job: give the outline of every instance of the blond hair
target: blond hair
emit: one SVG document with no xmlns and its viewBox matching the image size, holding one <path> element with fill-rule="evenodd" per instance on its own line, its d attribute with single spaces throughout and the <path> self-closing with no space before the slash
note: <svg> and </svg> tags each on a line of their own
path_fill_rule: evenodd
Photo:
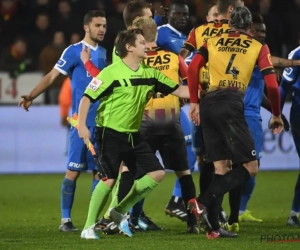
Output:
<svg viewBox="0 0 300 250">
<path fill-rule="evenodd" d="M 136 28 L 140 29 L 142 30 L 144 35 L 143 35 L 147 43 L 154 42 L 156 41 L 157 37 L 157 26 L 155 22 L 152 18 L 146 17 L 137 17 L 133 22 L 133 27 Z"/>
</svg>

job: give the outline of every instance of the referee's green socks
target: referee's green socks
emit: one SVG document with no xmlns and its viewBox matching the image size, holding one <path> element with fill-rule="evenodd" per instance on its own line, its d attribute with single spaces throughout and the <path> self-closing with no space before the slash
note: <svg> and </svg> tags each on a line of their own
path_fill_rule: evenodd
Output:
<svg viewBox="0 0 300 250">
<path fill-rule="evenodd" d="M 110 193 L 112 189 L 105 184 L 104 184 L 101 180 L 95 188 L 92 195 L 89 206 L 88 215 L 84 228 L 85 229 L 86 229 L 95 224 L 99 216 L 99 215 L 105 206 Z"/>
<path fill-rule="evenodd" d="M 152 179 L 149 175 L 145 175 L 140 179 L 135 181 L 133 186 L 132 188 L 126 197 L 115 207 L 116 211 L 122 214 L 124 214 L 130 210 L 137 202 L 144 198 L 149 194 L 157 187 L 158 183 Z"/>
</svg>

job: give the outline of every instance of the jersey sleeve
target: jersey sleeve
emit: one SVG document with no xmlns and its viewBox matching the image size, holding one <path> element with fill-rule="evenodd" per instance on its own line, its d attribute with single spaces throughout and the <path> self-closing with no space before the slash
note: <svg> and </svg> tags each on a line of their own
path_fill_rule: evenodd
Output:
<svg viewBox="0 0 300 250">
<path fill-rule="evenodd" d="M 283 73 L 283 79 L 286 81 L 284 82 L 289 82 L 293 83 L 297 78 L 300 72 L 299 67 L 290 67 L 285 69 Z M 292 52 L 289 54 L 288 59 L 293 60 L 299 60 L 300 51 L 299 49 L 296 53 Z"/>
<path fill-rule="evenodd" d="M 188 68 L 188 79 L 187 77 L 189 91 L 190 93 L 190 102 L 193 103 L 197 103 L 199 102 L 198 97 L 198 90 L 202 88 L 200 87 L 199 82 L 199 70 L 207 63 L 208 59 L 208 52 L 207 45 L 205 42 L 204 44 L 197 52 L 191 62 Z"/>
<path fill-rule="evenodd" d="M 173 92 L 179 87 L 178 83 L 173 82 L 173 81 L 158 70 L 157 70 L 153 68 L 155 77 L 157 81 L 156 80 L 155 88 L 155 92 L 159 92 L 165 95 L 167 95 Z"/>
<path fill-rule="evenodd" d="M 183 46 L 183 48 L 189 50 L 187 51 L 194 52 L 192 51 L 196 50 L 197 46 L 196 45 L 196 41 L 195 28 L 193 28 L 189 34 L 189 35 Z"/>
<path fill-rule="evenodd" d="M 266 44 L 264 45 L 263 45 L 261 49 L 259 54 L 257 63 L 260 70 L 263 76 L 269 75 L 270 74 L 274 74 L 275 72 L 275 71 L 270 58 L 271 57 L 269 49 L 269 48 Z"/>
<path fill-rule="evenodd" d="M 178 56 L 179 62 L 179 74 L 182 80 L 188 79 L 187 78 L 187 73 L 188 69 L 187 64 L 186 64 L 184 59 L 180 55 Z"/>
<path fill-rule="evenodd" d="M 270 103 L 273 115 L 277 116 L 281 114 L 280 99 L 280 94 L 275 75 L 275 71 L 270 58 L 271 57 L 269 49 L 267 45 L 266 44 L 262 46 L 262 47 L 258 57 L 258 66 L 264 78 L 266 84 L 268 96 Z"/>
<path fill-rule="evenodd" d="M 97 77 L 93 78 L 89 84 L 88 85 L 84 93 L 84 96 L 88 97 L 91 101 L 91 102 L 95 102 L 100 99 L 111 94 L 113 92 L 114 86 L 114 80 L 110 72 L 104 69 Z"/>
<path fill-rule="evenodd" d="M 54 68 L 58 70 L 61 74 L 68 75 L 68 71 L 75 65 L 78 57 L 76 56 L 75 51 L 73 46 L 72 45 L 65 49 L 60 58 L 55 65 Z"/>
</svg>

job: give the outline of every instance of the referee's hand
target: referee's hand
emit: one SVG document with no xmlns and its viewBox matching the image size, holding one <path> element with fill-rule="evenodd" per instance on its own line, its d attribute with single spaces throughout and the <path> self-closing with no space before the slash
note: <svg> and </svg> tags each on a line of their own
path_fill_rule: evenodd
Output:
<svg viewBox="0 0 300 250">
<path fill-rule="evenodd" d="M 87 148 L 89 145 L 89 140 L 91 136 L 90 133 L 89 129 L 85 126 L 87 125 L 81 125 L 83 126 L 78 126 L 78 133 L 79 137 L 83 139 L 85 144 L 86 144 Z"/>
</svg>

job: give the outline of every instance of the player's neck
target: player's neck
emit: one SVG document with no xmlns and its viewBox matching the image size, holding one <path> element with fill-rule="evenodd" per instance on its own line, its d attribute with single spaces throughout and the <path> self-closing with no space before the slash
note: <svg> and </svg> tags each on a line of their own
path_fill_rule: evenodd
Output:
<svg viewBox="0 0 300 250">
<path fill-rule="evenodd" d="M 219 20 L 230 20 L 230 16 L 227 14 L 219 14 L 218 19 Z"/>
<path fill-rule="evenodd" d="M 135 71 L 137 71 L 139 67 L 142 60 L 141 58 L 137 58 L 132 56 L 130 54 L 128 55 L 122 59 L 123 63 L 132 70 Z"/>
<path fill-rule="evenodd" d="M 84 42 L 92 46 L 92 47 L 96 47 L 97 46 L 97 42 L 96 42 L 92 40 L 88 37 L 85 36 L 83 40 Z"/>
<path fill-rule="evenodd" d="M 238 32 L 241 33 L 239 32 L 245 33 L 249 33 L 250 34 L 247 30 L 243 29 L 231 28 L 230 31 Z"/>
<path fill-rule="evenodd" d="M 149 42 L 151 43 L 146 43 L 146 45 L 147 49 L 157 47 L 157 46 L 156 42 Z"/>
</svg>

